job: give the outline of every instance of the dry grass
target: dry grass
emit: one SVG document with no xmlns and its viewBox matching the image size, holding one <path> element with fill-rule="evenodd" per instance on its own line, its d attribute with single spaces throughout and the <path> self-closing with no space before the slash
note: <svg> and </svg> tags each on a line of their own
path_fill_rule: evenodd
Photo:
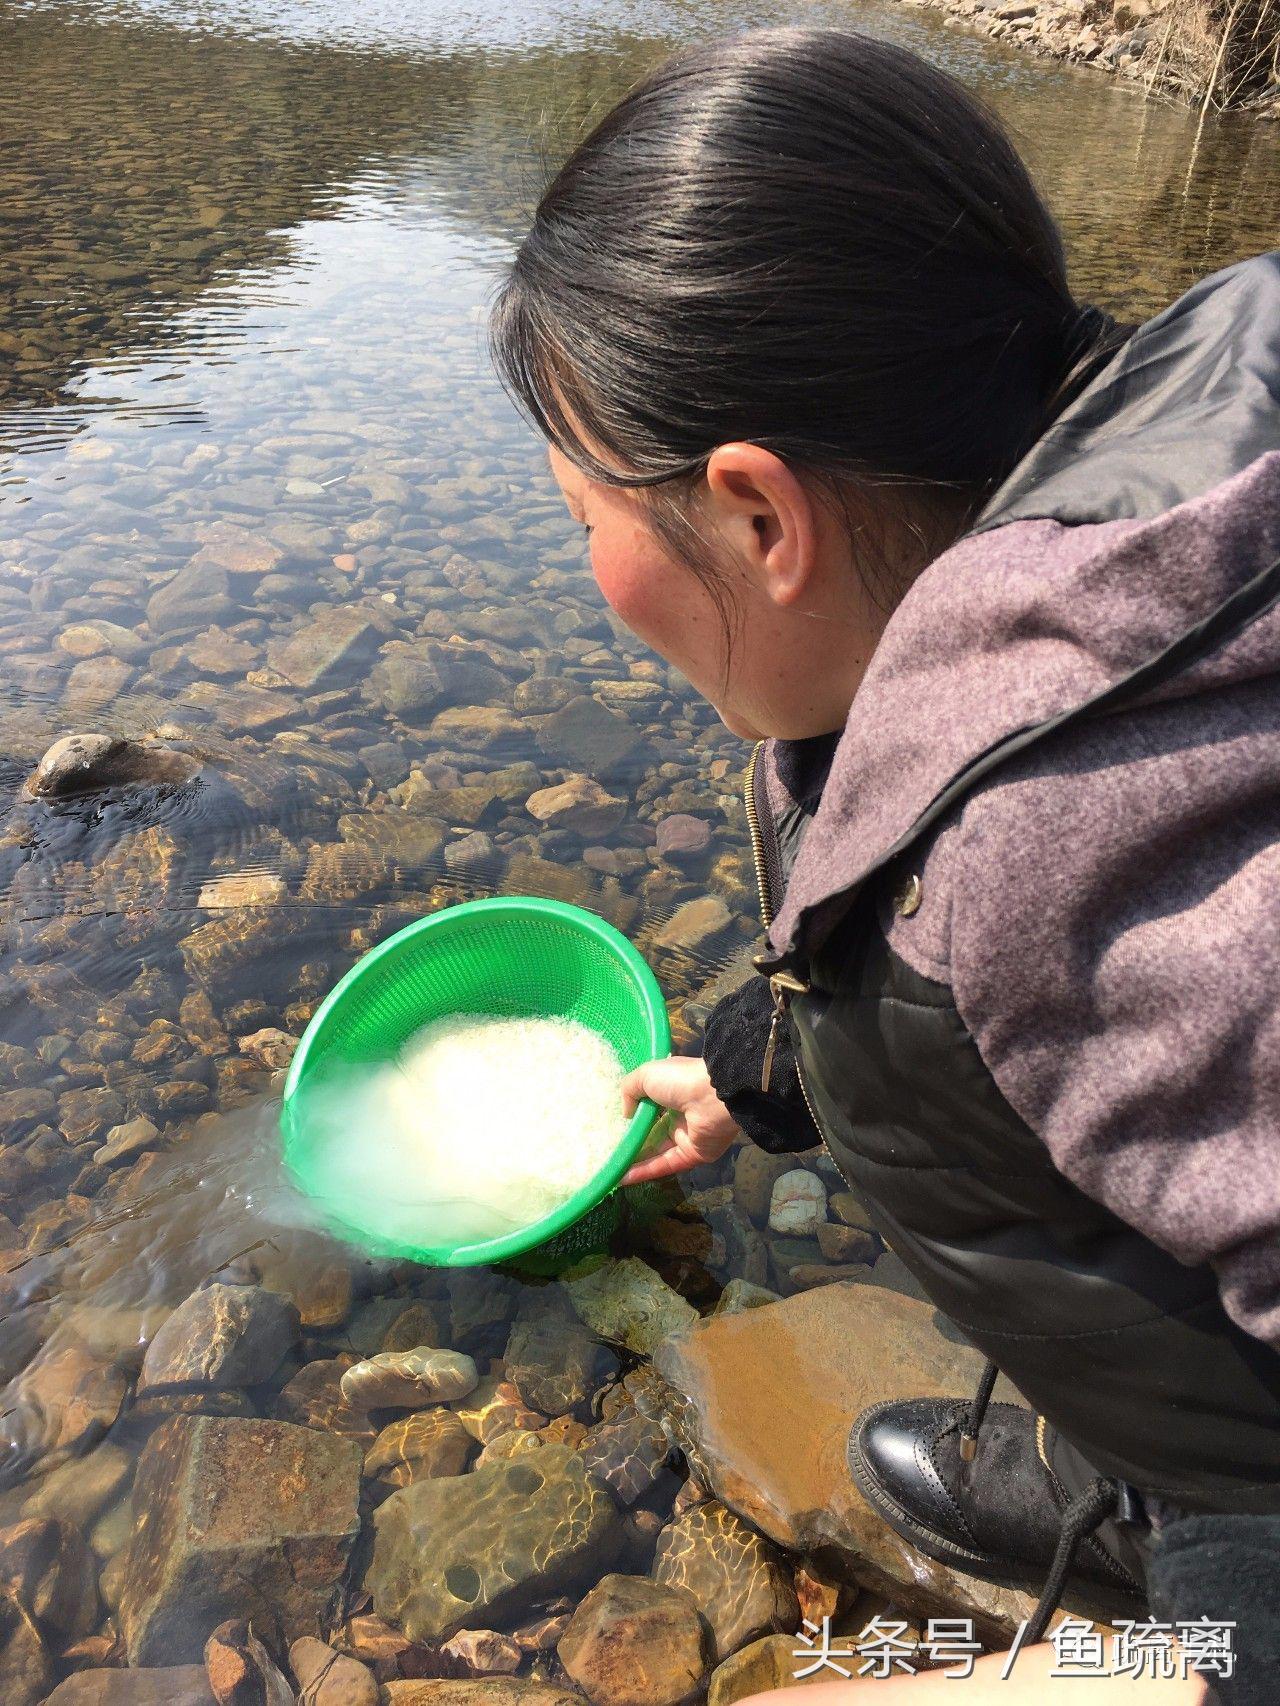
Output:
<svg viewBox="0 0 1280 1706">
<path fill-rule="evenodd" d="M 1174 0 L 1156 23 L 1162 27 L 1159 47 L 1147 83 L 1177 88 L 1204 111 L 1255 106 L 1274 98 L 1280 87 L 1280 0 Z"/>
</svg>

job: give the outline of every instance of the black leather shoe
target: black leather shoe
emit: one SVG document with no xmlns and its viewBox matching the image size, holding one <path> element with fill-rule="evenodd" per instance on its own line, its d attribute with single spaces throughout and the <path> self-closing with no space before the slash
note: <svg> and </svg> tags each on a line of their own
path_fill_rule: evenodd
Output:
<svg viewBox="0 0 1280 1706">
<path fill-rule="evenodd" d="M 1101 1477 L 1074 1500 L 1047 1462 L 1042 1419 L 1018 1405 L 987 1403 L 994 1370 L 981 1403 L 928 1398 L 882 1402 L 861 1413 L 848 1436 L 847 1463 L 860 1492 L 890 1527 L 929 1556 L 980 1577 L 1015 1586 L 1044 1587 L 1042 1626 L 1068 1584 L 1100 1611 L 1126 1614 L 1145 1610 L 1145 1592 L 1139 1581 L 1103 1547 L 1092 1530 L 1115 1510 L 1122 1488 Z"/>
</svg>

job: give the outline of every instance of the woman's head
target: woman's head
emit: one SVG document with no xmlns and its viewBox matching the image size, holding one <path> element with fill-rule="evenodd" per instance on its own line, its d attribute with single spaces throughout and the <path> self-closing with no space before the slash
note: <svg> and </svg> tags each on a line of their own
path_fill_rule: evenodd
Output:
<svg viewBox="0 0 1280 1706">
<path fill-rule="evenodd" d="M 605 117 L 553 178 L 495 305 L 491 334 L 498 370 L 552 446 L 552 462 L 572 510 L 594 527 L 592 560 L 606 596 L 628 624 L 685 670 L 739 732 L 796 736 L 838 726 L 887 612 L 925 560 L 954 536 L 1047 424 L 1097 327 L 1070 296 L 1059 233 L 1001 125 L 955 82 L 905 50 L 846 31 L 785 29 L 688 49 L 658 69 Z M 809 688 L 791 705 L 786 678 L 838 665 L 848 663 L 834 696 Z"/>
</svg>

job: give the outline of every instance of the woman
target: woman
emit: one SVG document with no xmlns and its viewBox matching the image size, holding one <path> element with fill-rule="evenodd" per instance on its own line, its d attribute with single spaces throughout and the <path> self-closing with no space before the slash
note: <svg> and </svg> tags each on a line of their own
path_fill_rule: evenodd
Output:
<svg viewBox="0 0 1280 1706">
<path fill-rule="evenodd" d="M 773 31 L 688 51 L 660 69 L 603 119 L 550 184 L 494 309 L 497 366 L 540 430 L 606 600 L 757 746 L 748 795 L 767 935 L 758 978 L 712 1013 L 702 1059 L 651 1062 L 626 1083 L 680 1115 L 671 1144 L 628 1178 L 656 1177 L 720 1156 L 740 1129 L 774 1151 L 823 1143 L 928 1295 L 992 1360 L 974 1400 L 878 1404 L 853 1424 L 848 1467 L 883 1519 L 924 1551 L 982 1576 L 1045 1584 L 1034 1636 L 1068 1580 L 1113 1609 L 1140 1607 L 1163 1532 L 1192 1513 L 1248 1524 L 1280 1511 L 1280 1174 L 1275 1133 L 1280 1093 L 1280 695 L 1280 256 L 1265 256 L 1206 279 L 1145 326 L 1124 329 L 1070 295 L 1059 234 L 1000 125 L 957 85 L 906 52 L 841 31 Z M 987 1403 L 998 1366 L 1033 1408 Z"/>
</svg>

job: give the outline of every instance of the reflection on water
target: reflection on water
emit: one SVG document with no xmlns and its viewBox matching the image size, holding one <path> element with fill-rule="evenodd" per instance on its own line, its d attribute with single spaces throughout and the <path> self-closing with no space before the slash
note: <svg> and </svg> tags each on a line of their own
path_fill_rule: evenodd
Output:
<svg viewBox="0 0 1280 1706">
<path fill-rule="evenodd" d="M 756 934 L 755 899 L 738 784 L 745 753 L 684 682 L 607 618 L 543 462 L 484 365 L 483 304 L 553 157 L 671 45 L 739 24 L 721 1 L 448 7 L 428 1 L 0 3 L 0 808 L 0 1098 L 8 1305 L 0 1336 L 10 1470 L 46 1472 L 107 1429 L 133 1453 L 166 1406 L 124 1396 L 159 1320 L 210 1274 L 265 1281 L 297 1299 L 303 1323 L 284 1372 L 382 1344 L 381 1290 L 439 1303 L 440 1283 L 337 1256 L 297 1222 L 277 1175 L 271 1076 L 324 992 L 361 951 L 426 909 L 493 889 L 554 894 L 595 907 L 641 941 L 669 992 L 681 1036 Z M 1201 273 L 1277 242 L 1280 136 L 1230 119 L 1204 127 L 1097 77 L 1044 66 L 914 13 L 812 0 L 801 21 L 852 24 L 916 46 L 982 90 L 1015 128 L 1065 224 L 1079 291 L 1128 316 L 1150 313 Z M 703 1244 L 682 1221 L 642 1246 L 649 1261 L 704 1306 L 731 1274 L 782 1286 L 807 1251 L 776 1247 L 712 1192 Z M 68 730 L 103 731 L 187 755 L 181 782 L 141 776 L 65 800 L 25 800 L 19 786 L 51 741 Z M 120 1603 L 127 1477 L 121 1468 L 90 1529 L 108 1609 Z M 262 1383 L 210 1394 L 190 1381 L 186 1409 L 303 1417 L 307 1406 Z M 484 1355 L 502 1352 L 514 1300 L 480 1326 L 461 1291 L 441 1332 Z M 591 776 L 610 798 L 528 801 L 567 776 Z M 794 21 L 796 11 L 767 4 L 757 21 Z"/>
</svg>

